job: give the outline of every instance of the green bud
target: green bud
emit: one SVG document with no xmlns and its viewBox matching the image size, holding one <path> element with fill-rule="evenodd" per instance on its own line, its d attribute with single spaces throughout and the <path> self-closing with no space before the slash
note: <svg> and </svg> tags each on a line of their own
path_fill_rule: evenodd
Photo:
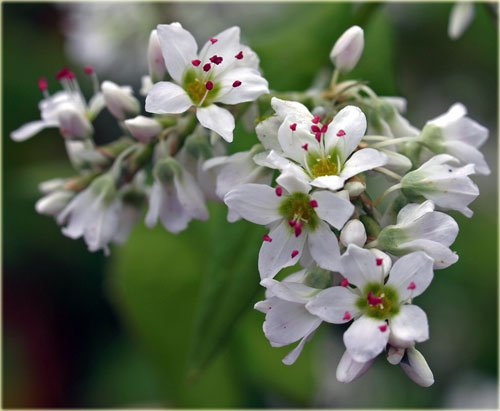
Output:
<svg viewBox="0 0 500 411">
<path fill-rule="evenodd" d="M 381 228 L 379 223 L 372 217 L 368 215 L 364 214 L 366 215 L 361 215 L 359 218 L 363 225 L 364 225 L 366 232 L 368 238 L 376 238 L 379 236 Z"/>
<path fill-rule="evenodd" d="M 332 273 L 319 267 L 315 267 L 315 268 L 307 270 L 304 282 L 307 286 L 318 289 L 325 289 L 333 285 L 333 280 Z"/>
<path fill-rule="evenodd" d="M 154 168 L 153 173 L 158 180 L 164 183 L 171 182 L 175 174 L 181 174 L 181 167 L 176 160 L 171 157 L 166 157 L 156 163 Z"/>
</svg>

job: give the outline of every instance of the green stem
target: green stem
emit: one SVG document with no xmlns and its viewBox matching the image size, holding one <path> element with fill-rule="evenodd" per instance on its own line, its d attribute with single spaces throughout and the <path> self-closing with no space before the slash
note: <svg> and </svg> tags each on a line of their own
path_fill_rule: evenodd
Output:
<svg viewBox="0 0 500 411">
<path fill-rule="evenodd" d="M 378 167 L 373 170 L 384 174 L 397 180 L 397 181 L 401 181 L 402 177 L 399 175 L 386 168 L 382 167 Z"/>
<path fill-rule="evenodd" d="M 417 137 L 413 136 L 408 136 L 406 137 L 402 137 L 388 140 L 373 144 L 371 147 L 374 148 L 380 148 L 388 146 L 395 144 L 400 144 L 410 142 L 420 143 Z"/>
</svg>

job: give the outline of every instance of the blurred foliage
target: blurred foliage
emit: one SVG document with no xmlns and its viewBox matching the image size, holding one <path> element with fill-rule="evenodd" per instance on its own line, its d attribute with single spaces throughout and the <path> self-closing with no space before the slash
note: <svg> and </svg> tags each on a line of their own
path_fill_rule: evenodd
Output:
<svg viewBox="0 0 500 411">
<path fill-rule="evenodd" d="M 16 144 L 7 137 L 14 128 L 39 117 L 37 79 L 68 64 L 60 27 L 61 11 L 50 4 L 3 3 L 3 229 L 4 283 L 3 405 L 13 407 L 237 407 L 442 407 L 457 375 L 472 372 L 497 381 L 497 176 L 477 178 L 482 194 L 472 207 L 477 214 L 470 220 L 454 214 L 462 230 L 453 248 L 461 255 L 457 265 L 437 272 L 431 288 L 417 300 L 430 318 L 431 340 L 420 346 L 436 376 L 436 384 L 429 389 L 419 388 L 381 358 L 363 379 L 346 386 L 335 381 L 335 369 L 342 352 L 341 328 L 324 324 L 293 367 L 284 366 L 280 361 L 292 347 L 271 348 L 262 331 L 263 315 L 251 308 L 262 297 L 256 261 L 262 230 L 244 222 L 228 225 L 223 205 L 211 204 L 211 221 L 192 223 L 187 231 L 175 237 L 160 227 L 150 230 L 139 225 L 125 246 L 114 248 L 110 258 L 88 253 L 83 242 L 66 239 L 51 219 L 37 215 L 33 208 L 38 195 L 36 185 L 46 179 L 71 173 L 58 132 L 48 129 L 25 144 Z M 259 54 L 265 76 L 274 90 L 303 90 L 311 85 L 320 69 L 331 69 L 328 55 L 335 39 L 353 23 L 364 27 L 366 47 L 359 64 L 349 77 L 367 80 L 380 95 L 403 95 L 409 99 L 408 117 L 417 125 L 445 111 L 455 100 L 465 103 L 473 116 L 493 130 L 485 151 L 496 175 L 497 119 L 497 28 L 485 6 L 479 3 L 472 25 L 456 43 L 445 36 L 451 4 L 365 4 L 333 3 L 231 4 L 203 5 L 205 22 L 224 10 L 224 25 L 241 24 L 246 42 Z M 257 139 L 239 125 L 231 152 L 249 148 Z M 245 8 L 259 7 L 273 15 L 272 25 L 245 19 Z M 179 20 L 199 5 L 187 3 L 164 8 L 171 21 Z M 106 127 L 105 114 L 96 126 L 102 142 L 112 137 L 115 131 Z M 50 89 L 54 91 L 56 82 L 49 76 Z M 89 88 L 82 77 L 82 87 Z"/>
</svg>

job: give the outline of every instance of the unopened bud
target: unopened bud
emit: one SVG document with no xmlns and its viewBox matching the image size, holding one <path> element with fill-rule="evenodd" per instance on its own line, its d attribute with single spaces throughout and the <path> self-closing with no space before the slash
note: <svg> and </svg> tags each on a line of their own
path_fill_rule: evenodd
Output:
<svg viewBox="0 0 500 411">
<path fill-rule="evenodd" d="M 152 30 L 149 39 L 147 55 L 148 59 L 149 74 L 153 82 L 156 82 L 162 80 L 166 71 L 166 68 L 160 44 L 158 37 L 157 30 Z"/>
<path fill-rule="evenodd" d="M 401 348 L 390 346 L 388 351 L 387 354 L 387 359 L 390 364 L 394 365 L 398 365 L 401 361 L 405 353 L 405 348 Z"/>
<path fill-rule="evenodd" d="M 132 119 L 128 119 L 124 121 L 125 125 L 130 132 L 136 139 L 145 144 L 149 143 L 151 139 L 158 135 L 162 129 L 161 125 L 155 120 L 141 115 Z"/>
<path fill-rule="evenodd" d="M 138 114 L 140 110 L 140 106 L 138 101 L 132 94 L 132 89 L 127 86 L 119 86 L 114 83 L 109 81 L 104 81 L 101 86 L 107 108 L 117 119 L 123 120 L 128 117 L 134 116 Z"/>
<path fill-rule="evenodd" d="M 417 350 L 412 347 L 407 349 L 405 354 L 403 358 L 400 363 L 400 365 L 403 370 L 414 382 L 423 387 L 427 387 L 431 386 L 434 382 L 433 374 L 426 361 L 422 354 Z"/>
<path fill-rule="evenodd" d="M 360 181 L 350 181 L 345 184 L 344 189 L 348 191 L 350 197 L 356 197 L 363 193 L 364 192 L 366 188 L 366 184 Z"/>
<path fill-rule="evenodd" d="M 73 197 L 75 193 L 71 191 L 62 190 L 58 190 L 50 193 L 38 200 L 35 206 L 36 211 L 40 214 L 51 216 L 55 216 L 60 213 Z"/>
<path fill-rule="evenodd" d="M 360 219 L 364 226 L 368 237 L 370 238 L 374 238 L 378 237 L 381 228 L 380 227 L 379 223 L 373 218 L 367 215 L 361 215 Z"/>
<path fill-rule="evenodd" d="M 83 112 L 79 110 L 72 104 L 64 104 L 57 110 L 57 117 L 61 133 L 64 138 L 73 139 L 84 139 L 90 135 L 93 131 L 93 128 L 91 124 L 85 116 Z"/>
<path fill-rule="evenodd" d="M 459 38 L 471 23 L 474 17 L 474 9 L 475 5 L 470 2 L 458 2 L 454 4 L 454 5 L 450 14 L 448 29 L 448 34 L 451 39 L 455 40 Z"/>
<path fill-rule="evenodd" d="M 335 44 L 330 54 L 330 58 L 337 69 L 344 73 L 351 71 L 360 59 L 364 46 L 364 31 L 358 26 L 353 26 L 344 32 Z"/>
<path fill-rule="evenodd" d="M 363 375 L 369 368 L 373 362 L 373 360 L 366 362 L 358 362 L 353 359 L 352 358 L 347 351 L 345 351 L 337 367 L 336 373 L 336 377 L 338 381 L 345 383 L 349 383 Z"/>
<path fill-rule="evenodd" d="M 347 222 L 341 232 L 340 236 L 340 240 L 343 245 L 347 247 L 350 244 L 354 244 L 362 248 L 366 242 L 367 238 L 366 232 L 361 220 L 354 219 Z"/>
</svg>

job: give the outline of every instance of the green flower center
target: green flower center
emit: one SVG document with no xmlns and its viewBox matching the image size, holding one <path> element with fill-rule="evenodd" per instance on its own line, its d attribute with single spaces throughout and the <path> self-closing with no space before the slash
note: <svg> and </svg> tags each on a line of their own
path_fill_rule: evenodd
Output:
<svg viewBox="0 0 500 411">
<path fill-rule="evenodd" d="M 291 228 L 296 228 L 299 223 L 301 228 L 304 225 L 311 229 L 315 229 L 319 223 L 319 219 L 311 203 L 311 201 L 308 195 L 304 193 L 296 192 L 285 198 L 281 203 L 279 207 L 279 212 L 289 223 Z"/>
<path fill-rule="evenodd" d="M 384 285 L 377 283 L 368 283 L 363 290 L 363 296 L 358 298 L 356 305 L 360 311 L 361 311 L 366 315 L 372 318 L 379 319 L 388 319 L 399 313 L 399 306 L 400 306 L 397 292 L 394 288 L 388 285 Z"/>
<path fill-rule="evenodd" d="M 198 106 L 205 107 L 211 104 L 217 95 L 221 86 L 214 82 L 211 74 L 207 76 L 200 69 L 190 69 L 184 74 L 183 87 L 191 99 L 194 105 Z"/>
<path fill-rule="evenodd" d="M 310 172 L 313 178 L 324 176 L 337 175 L 340 173 L 342 166 L 340 158 L 334 150 L 331 154 L 309 154 L 307 161 L 309 166 Z"/>
</svg>

